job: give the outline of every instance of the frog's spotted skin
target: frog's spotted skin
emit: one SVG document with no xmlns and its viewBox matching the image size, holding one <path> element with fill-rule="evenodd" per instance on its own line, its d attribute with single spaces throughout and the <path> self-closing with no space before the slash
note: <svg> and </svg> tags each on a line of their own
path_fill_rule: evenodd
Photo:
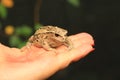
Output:
<svg viewBox="0 0 120 80">
<path fill-rule="evenodd" d="M 53 50 L 58 47 L 62 45 L 64 45 L 68 47 L 70 50 L 73 46 L 72 43 L 70 39 L 68 39 L 67 34 L 67 30 L 60 28 L 56 26 L 44 26 L 40 28 L 33 34 L 35 35 L 32 35 L 29 39 L 28 44 L 34 45 L 34 46 L 38 47 L 42 47 L 47 50 Z"/>
</svg>

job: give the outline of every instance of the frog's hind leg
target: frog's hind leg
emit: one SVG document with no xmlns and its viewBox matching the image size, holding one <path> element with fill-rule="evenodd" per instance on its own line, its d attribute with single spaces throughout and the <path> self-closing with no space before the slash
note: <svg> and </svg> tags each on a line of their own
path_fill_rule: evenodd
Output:
<svg viewBox="0 0 120 80">
<path fill-rule="evenodd" d="M 48 51 L 55 51 L 55 49 L 50 46 L 47 42 L 43 42 L 42 45 L 43 48 Z"/>
<path fill-rule="evenodd" d="M 25 50 L 30 51 L 31 49 L 32 43 L 28 42 L 27 41 L 26 46 L 25 46 L 19 50 L 21 50 L 21 52 L 27 51 Z"/>
</svg>

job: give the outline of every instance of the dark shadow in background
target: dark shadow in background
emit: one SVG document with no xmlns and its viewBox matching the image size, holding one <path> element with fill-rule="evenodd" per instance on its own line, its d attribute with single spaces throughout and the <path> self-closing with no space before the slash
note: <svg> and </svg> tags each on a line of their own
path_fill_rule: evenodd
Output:
<svg viewBox="0 0 120 80">
<path fill-rule="evenodd" d="M 120 1 L 118 0 L 113 1 L 111 0 L 81 0 L 80 4 L 81 3 L 79 8 L 76 8 L 69 4 L 64 0 L 51 0 L 53 1 L 48 0 L 44 0 L 43 3 L 41 10 L 41 14 L 40 19 L 43 24 L 47 25 L 49 24 L 62 26 L 67 29 L 69 30 L 70 34 L 75 34 L 81 32 L 87 32 L 93 35 L 93 36 L 95 40 L 95 46 L 96 50 L 89 55 L 87 57 L 76 63 L 74 63 L 66 69 L 57 73 L 58 74 L 50 78 L 49 80 L 53 80 L 54 78 L 57 80 L 102 80 L 119 80 L 120 78 L 119 74 L 120 68 L 120 58 L 119 60 L 120 54 L 120 46 L 119 48 L 120 43 L 120 3 L 119 5 Z"/>
<path fill-rule="evenodd" d="M 96 50 L 78 62 L 74 63 L 73 63 L 67 68 L 63 70 L 58 72 L 47 80 L 120 80 L 119 72 L 120 72 L 120 45 L 120 1 L 118 0 L 80 0 L 80 7 L 78 8 L 74 7 L 66 2 L 66 0 L 43 0 L 40 12 L 40 22 L 45 25 L 57 25 L 69 30 L 69 35 L 71 34 L 75 34 L 81 32 L 87 32 L 91 34 L 94 37 L 95 41 L 95 46 Z M 9 10 L 10 15 L 9 13 L 8 19 L 7 21 L 3 21 L 4 25 L 10 24 L 17 25 L 25 24 L 32 25 L 34 24 L 33 17 L 35 0 L 15 0 L 15 6 L 14 8 Z"/>
</svg>

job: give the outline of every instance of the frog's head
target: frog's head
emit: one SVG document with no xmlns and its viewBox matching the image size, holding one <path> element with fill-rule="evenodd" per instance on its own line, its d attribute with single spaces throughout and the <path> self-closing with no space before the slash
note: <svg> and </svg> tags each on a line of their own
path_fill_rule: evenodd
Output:
<svg viewBox="0 0 120 80">
<path fill-rule="evenodd" d="M 61 36 L 66 36 L 67 34 L 67 30 L 63 29 L 64 28 L 55 27 L 56 29 L 55 34 Z"/>
</svg>

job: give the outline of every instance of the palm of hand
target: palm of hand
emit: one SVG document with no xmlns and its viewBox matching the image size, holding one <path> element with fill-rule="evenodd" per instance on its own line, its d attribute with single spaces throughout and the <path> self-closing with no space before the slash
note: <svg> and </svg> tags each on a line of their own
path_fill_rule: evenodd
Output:
<svg viewBox="0 0 120 80">
<path fill-rule="evenodd" d="M 89 34 L 85 33 L 80 33 L 82 34 L 79 34 L 71 36 L 70 37 L 73 43 L 74 47 L 72 50 L 68 51 L 66 47 L 64 46 L 60 46 L 57 50 L 58 53 L 55 53 L 51 51 L 47 51 L 42 48 L 39 48 L 32 46 L 30 50 L 24 49 L 23 53 L 22 51 L 21 53 L 20 49 L 14 48 L 9 48 L 2 45 L 0 47 L 2 48 L 0 54 L 3 57 L 1 58 L 0 59 L 0 65 L 3 65 L 0 68 L 0 75 L 3 76 L 3 80 L 5 79 L 6 80 L 35 80 L 39 79 L 42 80 L 47 78 L 53 74 L 57 71 L 68 66 L 71 62 L 76 61 L 80 59 L 86 55 L 91 51 L 93 50 L 92 46 L 94 43 L 93 39 Z M 1 54 L 1 53 L 5 53 L 6 54 Z"/>
</svg>

